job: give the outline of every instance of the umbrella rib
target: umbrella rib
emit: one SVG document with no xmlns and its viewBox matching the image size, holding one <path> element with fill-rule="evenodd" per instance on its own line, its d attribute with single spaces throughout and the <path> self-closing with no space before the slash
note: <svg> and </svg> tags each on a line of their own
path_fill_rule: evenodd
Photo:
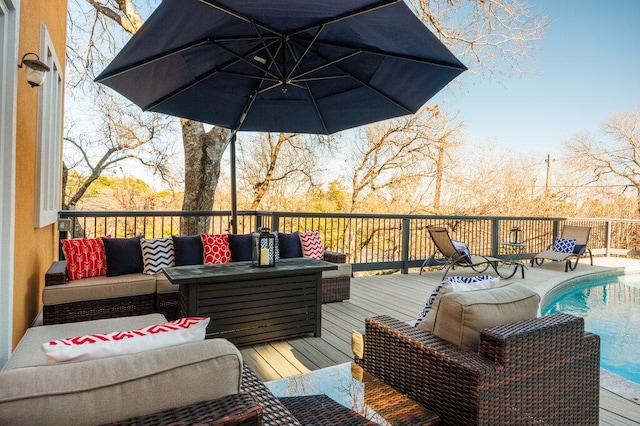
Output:
<svg viewBox="0 0 640 426">
<path fill-rule="evenodd" d="M 384 0 L 378 3 L 358 9 L 353 10 L 340 15 L 328 20 L 324 20 L 314 24 L 308 25 L 307 27 L 299 29 L 294 32 L 290 33 L 291 36 L 305 32 L 320 25 L 327 25 L 347 19 L 363 14 L 364 14 L 395 4 L 404 0 Z"/>
<path fill-rule="evenodd" d="M 214 40 L 209 41 L 215 45 L 226 51 L 237 58 L 239 60 L 244 62 L 250 66 L 260 71 L 264 72 L 270 76 L 276 79 L 281 77 L 273 73 L 266 68 L 261 67 L 255 64 L 251 61 L 245 57 L 252 54 L 260 50 L 256 48 L 255 50 L 250 51 L 250 53 L 241 54 L 237 53 L 223 45 L 218 43 Z"/>
<path fill-rule="evenodd" d="M 304 78 L 295 78 L 297 79 L 291 81 L 290 84 L 295 84 L 295 82 L 306 82 L 315 81 L 328 80 L 342 78 L 348 78 L 352 76 L 348 74 L 341 74 L 339 75 L 335 75 L 323 76 Z"/>
<path fill-rule="evenodd" d="M 258 22 L 227 6 L 223 5 L 218 2 L 214 0 L 198 0 L 202 3 L 209 6 L 214 8 L 222 12 L 248 23 L 253 23 L 261 28 L 274 34 L 278 36 L 278 37 L 282 37 L 284 35 L 279 31 L 261 22 Z"/>
<path fill-rule="evenodd" d="M 130 65 L 125 66 L 103 75 L 98 76 L 96 79 L 97 82 L 102 82 L 119 75 L 123 73 L 154 62 L 184 51 L 210 43 L 210 38 L 205 38 L 175 48 L 157 55 L 152 56 L 136 62 Z"/>
<path fill-rule="evenodd" d="M 251 24 L 253 25 L 256 32 L 265 50 L 269 56 L 271 60 L 271 64 L 275 65 L 278 75 L 279 73 L 282 77 L 282 72 L 279 68 L 276 60 L 274 56 L 264 40 L 258 29 L 257 25 L 254 20 L 251 20 Z M 280 45 L 275 53 L 277 55 L 281 48 Z"/>
<path fill-rule="evenodd" d="M 302 77 L 325 68 L 336 64 L 343 61 L 362 53 L 361 51 L 354 51 L 343 56 L 327 62 L 319 66 L 299 74 L 291 78 L 292 80 L 296 80 L 300 81 Z"/>
<path fill-rule="evenodd" d="M 308 44 L 308 45 L 304 51 L 296 61 L 296 62 L 289 73 L 286 77 L 289 80 L 304 58 L 314 44 L 318 37 L 325 27 L 323 24 L 317 30 L 313 38 Z M 294 59 L 295 57 L 295 51 L 294 53 L 289 44 L 288 46 Z"/>
<path fill-rule="evenodd" d="M 322 114 L 319 109 L 314 95 L 310 87 L 305 82 L 305 86 L 306 86 L 310 96 L 309 96 L 314 108 L 316 111 L 318 118 L 319 119 L 326 135 L 330 133 L 327 127 L 324 119 Z"/>
<path fill-rule="evenodd" d="M 356 81 L 365 87 L 366 87 L 375 92 L 397 106 L 405 111 L 409 114 L 413 114 L 415 112 L 405 105 L 402 104 L 388 95 L 374 87 L 368 83 L 349 72 L 341 68 L 338 63 L 333 65 L 341 71 L 347 74 Z M 329 60 L 320 55 L 316 51 L 315 55 L 323 60 L 327 61 Z"/>
<path fill-rule="evenodd" d="M 215 68 L 199 75 L 192 81 L 175 89 L 175 90 L 169 93 L 152 103 L 142 107 L 142 109 L 146 111 L 155 108 L 159 105 L 190 88 L 202 81 L 219 72 L 223 72 L 227 68 L 235 64 L 240 60 L 247 60 L 232 51 L 230 52 L 237 58 L 224 64 L 220 68 Z M 245 53 L 245 56 L 254 54 L 262 48 L 257 46 Z M 272 76 L 272 79 L 279 80 L 277 76 Z M 264 69 L 257 67 L 260 71 L 267 72 Z"/>
<path fill-rule="evenodd" d="M 432 59 L 423 58 L 385 51 L 380 51 L 371 49 L 364 47 L 338 43 L 334 42 L 320 40 L 315 43 L 328 46 L 337 47 L 348 49 L 357 49 L 364 53 L 394 58 L 399 59 L 431 65 L 463 71 L 469 70 L 465 65 L 460 63 L 458 64 Z M 304 40 L 303 38 L 298 40 Z"/>
</svg>

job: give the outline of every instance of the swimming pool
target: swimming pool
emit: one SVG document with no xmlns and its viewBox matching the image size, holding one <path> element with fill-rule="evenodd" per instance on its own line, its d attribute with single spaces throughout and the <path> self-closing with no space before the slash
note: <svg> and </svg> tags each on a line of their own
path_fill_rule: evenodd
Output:
<svg viewBox="0 0 640 426">
<path fill-rule="evenodd" d="M 542 307 L 541 314 L 546 315 L 561 312 L 583 317 L 585 321 L 585 329 L 601 336 L 601 367 L 632 381 L 640 384 L 640 275 L 620 275 L 587 280 L 561 289 Z"/>
</svg>

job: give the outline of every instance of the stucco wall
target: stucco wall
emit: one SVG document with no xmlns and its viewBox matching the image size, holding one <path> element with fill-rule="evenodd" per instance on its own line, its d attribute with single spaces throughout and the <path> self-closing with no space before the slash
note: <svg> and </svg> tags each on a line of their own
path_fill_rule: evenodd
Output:
<svg viewBox="0 0 640 426">
<path fill-rule="evenodd" d="M 14 347 L 37 315 L 42 306 L 41 297 L 44 280 L 44 274 L 57 254 L 57 242 L 54 225 L 36 229 L 34 225 L 35 206 L 36 156 L 36 143 L 38 100 L 38 88 L 32 88 L 26 83 L 23 68 L 18 75 L 17 143 L 16 158 L 16 187 L 15 212 L 16 220 L 15 239 L 13 329 L 13 343 Z M 20 58 L 27 52 L 39 53 L 41 22 L 46 25 L 57 55 L 64 67 L 66 32 L 66 0 L 22 0 L 20 7 L 20 28 L 19 51 Z"/>
</svg>

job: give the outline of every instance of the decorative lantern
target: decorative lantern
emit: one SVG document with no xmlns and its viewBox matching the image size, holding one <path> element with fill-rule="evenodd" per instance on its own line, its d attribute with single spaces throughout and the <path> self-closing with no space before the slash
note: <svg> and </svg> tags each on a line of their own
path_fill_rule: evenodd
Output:
<svg viewBox="0 0 640 426">
<path fill-rule="evenodd" d="M 513 235 L 514 233 L 513 240 L 510 242 L 513 244 L 520 244 L 519 235 L 520 231 L 521 231 L 519 227 L 515 227 L 510 230 Z"/>
<path fill-rule="evenodd" d="M 253 233 L 253 243 L 252 266 L 262 267 L 275 266 L 276 241 L 274 233 L 270 233 L 268 228 L 259 228 L 259 232 Z"/>
</svg>

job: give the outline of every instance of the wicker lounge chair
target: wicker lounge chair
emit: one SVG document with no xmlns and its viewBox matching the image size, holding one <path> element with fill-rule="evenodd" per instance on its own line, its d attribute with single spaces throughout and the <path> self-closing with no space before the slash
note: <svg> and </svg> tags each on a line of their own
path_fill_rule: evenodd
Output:
<svg viewBox="0 0 640 426">
<path fill-rule="evenodd" d="M 436 249 L 432 255 L 424 261 L 420 269 L 420 275 L 426 266 L 435 265 L 446 270 L 442 278 L 445 279 L 450 269 L 455 269 L 456 266 L 465 267 L 470 267 L 476 272 L 480 273 L 485 271 L 490 267 L 501 277 L 507 279 L 512 277 L 517 271 L 519 266 L 522 270 L 522 276 L 524 279 L 524 267 L 520 264 L 512 263 L 513 270 L 499 272 L 497 264 L 503 261 L 497 258 L 478 255 L 464 254 L 457 249 L 446 228 L 442 227 L 429 226 L 427 229 Z"/>
<path fill-rule="evenodd" d="M 566 314 L 548 316 L 482 330 L 479 352 L 463 349 L 424 331 L 387 316 L 367 318 L 364 352 L 362 359 L 355 360 L 368 371 L 439 415 L 442 425 L 516 425 L 551 424 L 598 425 L 599 418 L 599 336 L 584 332 L 584 319 Z"/>
<path fill-rule="evenodd" d="M 591 227 L 571 226 L 565 225 L 560 238 L 567 240 L 575 240 L 575 247 L 569 251 L 560 251 L 557 246 L 558 240 L 552 244 L 544 251 L 535 255 L 531 260 L 531 266 L 538 265 L 542 265 L 545 259 L 549 259 L 555 261 L 565 262 L 565 272 L 576 268 L 580 258 L 588 254 L 590 258 L 591 265 L 593 265 L 593 258 L 591 250 L 587 248 Z"/>
</svg>

